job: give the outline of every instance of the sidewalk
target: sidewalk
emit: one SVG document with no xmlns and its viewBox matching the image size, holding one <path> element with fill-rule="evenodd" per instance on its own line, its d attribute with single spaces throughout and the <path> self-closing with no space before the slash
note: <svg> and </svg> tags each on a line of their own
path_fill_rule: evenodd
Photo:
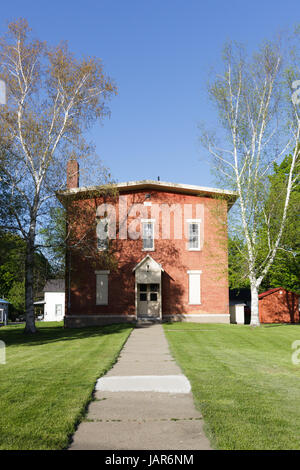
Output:
<svg viewBox="0 0 300 470">
<path fill-rule="evenodd" d="M 95 394 L 96 400 L 90 404 L 86 418 L 79 426 L 73 438 L 70 450 L 88 449 L 119 450 L 181 450 L 210 449 L 209 442 L 203 432 L 203 421 L 200 413 L 195 409 L 189 383 L 172 357 L 161 325 L 154 325 L 146 328 L 138 328 L 133 330 L 114 367 L 103 377 L 98 380 Z"/>
</svg>

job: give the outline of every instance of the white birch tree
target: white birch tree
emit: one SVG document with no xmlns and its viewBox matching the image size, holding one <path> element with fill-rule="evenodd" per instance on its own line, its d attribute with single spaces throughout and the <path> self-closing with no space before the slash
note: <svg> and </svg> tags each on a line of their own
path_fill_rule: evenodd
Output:
<svg viewBox="0 0 300 470">
<path fill-rule="evenodd" d="M 238 198 L 236 205 L 238 209 L 233 211 L 229 224 L 233 239 L 245 241 L 246 249 L 241 254 L 245 260 L 251 288 L 251 325 L 255 326 L 259 325 L 258 296 L 259 288 L 271 265 L 280 246 L 285 225 L 291 192 L 296 181 L 299 158 L 299 137 L 300 131 L 299 106 L 296 99 L 292 99 L 297 73 L 277 43 L 264 43 L 258 52 L 249 58 L 243 47 L 235 44 L 228 44 L 224 50 L 223 62 L 224 68 L 221 74 L 215 74 L 209 84 L 209 94 L 217 109 L 221 128 L 216 139 L 215 134 L 202 129 L 201 140 L 214 162 L 215 171 L 224 185 L 236 191 Z M 270 204 L 268 199 L 269 181 L 268 176 L 273 168 L 273 163 L 280 160 L 288 153 L 292 154 L 290 171 L 287 177 L 280 212 L 275 214 L 278 209 L 278 204 Z M 262 227 L 267 234 L 268 248 L 263 259 L 259 258 L 260 239 Z"/>
<path fill-rule="evenodd" d="M 78 60 L 69 51 L 65 43 L 52 48 L 48 47 L 46 43 L 32 39 L 31 31 L 26 20 L 22 19 L 9 24 L 6 36 L 0 40 L 0 78 L 6 85 L 7 103 L 0 106 L 0 172 L 5 182 L 5 199 L 1 203 L 6 205 L 3 212 L 10 216 L 1 220 L 0 227 L 20 233 L 26 242 L 26 272 L 25 281 L 26 331 L 32 333 L 36 331 L 34 316 L 33 295 L 34 253 L 36 249 L 36 235 L 48 212 L 50 202 L 55 198 L 55 191 L 64 188 L 65 182 L 66 161 L 71 157 L 84 158 L 91 154 L 91 148 L 84 138 L 84 131 L 98 119 L 102 119 L 109 112 L 104 103 L 117 91 L 115 85 L 104 73 L 102 64 L 99 59 L 89 57 Z"/>
</svg>

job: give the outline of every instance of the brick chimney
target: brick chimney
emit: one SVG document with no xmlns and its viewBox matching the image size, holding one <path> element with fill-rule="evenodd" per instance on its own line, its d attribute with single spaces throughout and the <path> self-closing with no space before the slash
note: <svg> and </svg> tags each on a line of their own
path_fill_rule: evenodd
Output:
<svg viewBox="0 0 300 470">
<path fill-rule="evenodd" d="M 77 161 L 78 160 L 70 159 L 67 163 L 67 189 L 78 188 L 79 186 L 79 165 Z"/>
</svg>

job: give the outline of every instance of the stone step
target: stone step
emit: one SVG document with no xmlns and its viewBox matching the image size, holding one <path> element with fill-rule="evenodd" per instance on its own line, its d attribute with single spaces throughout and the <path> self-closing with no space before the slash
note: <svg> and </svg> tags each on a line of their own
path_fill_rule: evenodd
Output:
<svg viewBox="0 0 300 470">
<path fill-rule="evenodd" d="M 155 324 L 159 324 L 161 323 L 161 319 L 159 318 L 143 317 L 139 317 L 136 322 L 136 327 L 143 327 L 150 326 Z"/>
</svg>

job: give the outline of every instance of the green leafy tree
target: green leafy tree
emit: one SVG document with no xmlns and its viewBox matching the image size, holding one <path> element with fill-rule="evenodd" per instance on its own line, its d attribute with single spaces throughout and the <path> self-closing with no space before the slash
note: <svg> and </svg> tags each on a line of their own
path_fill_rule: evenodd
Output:
<svg viewBox="0 0 300 470">
<path fill-rule="evenodd" d="M 245 245 L 243 240 L 233 239 L 228 236 L 228 259 L 229 281 L 229 287 L 232 289 L 249 288 L 250 286 L 248 275 L 247 263 L 245 263 L 245 258 L 244 253 L 246 249 Z"/>
<path fill-rule="evenodd" d="M 18 234 L 5 231 L 7 232 L 0 232 L 0 297 L 5 297 L 16 311 L 24 313 L 25 309 L 25 271 L 26 249 L 26 243 Z M 34 256 L 35 260 L 34 283 L 33 288 L 34 300 L 40 294 L 45 284 L 47 279 L 52 278 L 54 273 L 48 261 L 42 253 L 36 251 Z"/>
<path fill-rule="evenodd" d="M 108 115 L 107 100 L 116 93 L 116 88 L 111 80 L 104 72 L 101 60 L 90 57 L 85 57 L 79 60 L 70 52 L 66 43 L 62 43 L 55 47 L 50 47 L 44 42 L 34 39 L 26 20 L 22 19 L 8 24 L 8 32 L 0 41 L 0 79 L 5 82 L 7 91 L 7 103 L 0 106 L 0 148 L 5 149 L 9 148 L 9 156 L 3 151 L 0 156 L 0 174 L 4 175 L 5 191 L 6 197 L 1 201 L 6 206 L 4 210 L 4 220 L 0 227 L 15 231 L 20 234 L 26 244 L 25 261 L 25 283 L 26 333 L 36 333 L 34 310 L 34 275 L 35 253 L 39 246 L 37 235 L 47 216 L 55 198 L 56 191 L 65 187 L 65 169 L 67 160 L 80 157 L 83 161 L 94 155 L 94 148 L 85 138 L 86 132 L 92 124 Z M 22 211 L 16 204 L 16 198 L 22 200 Z"/>
<path fill-rule="evenodd" d="M 18 281 L 13 283 L 11 288 L 9 291 L 8 295 L 8 299 L 13 308 L 13 310 L 19 313 L 24 313 L 25 309 L 25 285 L 24 281 L 22 282 L 18 282 Z"/>
<path fill-rule="evenodd" d="M 286 222 L 281 241 L 273 263 L 268 272 L 261 286 L 263 290 L 273 287 L 283 287 L 289 290 L 300 293 L 300 163 L 298 162 L 295 171 L 295 182 L 292 189 L 290 199 L 290 204 L 288 209 Z M 276 226 L 276 215 L 282 212 L 283 199 L 282 195 L 284 190 L 290 169 L 291 163 L 291 155 L 287 155 L 281 164 L 274 164 L 274 173 L 269 177 L 270 183 L 270 189 L 268 203 L 275 207 L 274 216 L 274 223 Z M 264 232 L 263 239 L 266 251 L 268 235 Z"/>
</svg>

